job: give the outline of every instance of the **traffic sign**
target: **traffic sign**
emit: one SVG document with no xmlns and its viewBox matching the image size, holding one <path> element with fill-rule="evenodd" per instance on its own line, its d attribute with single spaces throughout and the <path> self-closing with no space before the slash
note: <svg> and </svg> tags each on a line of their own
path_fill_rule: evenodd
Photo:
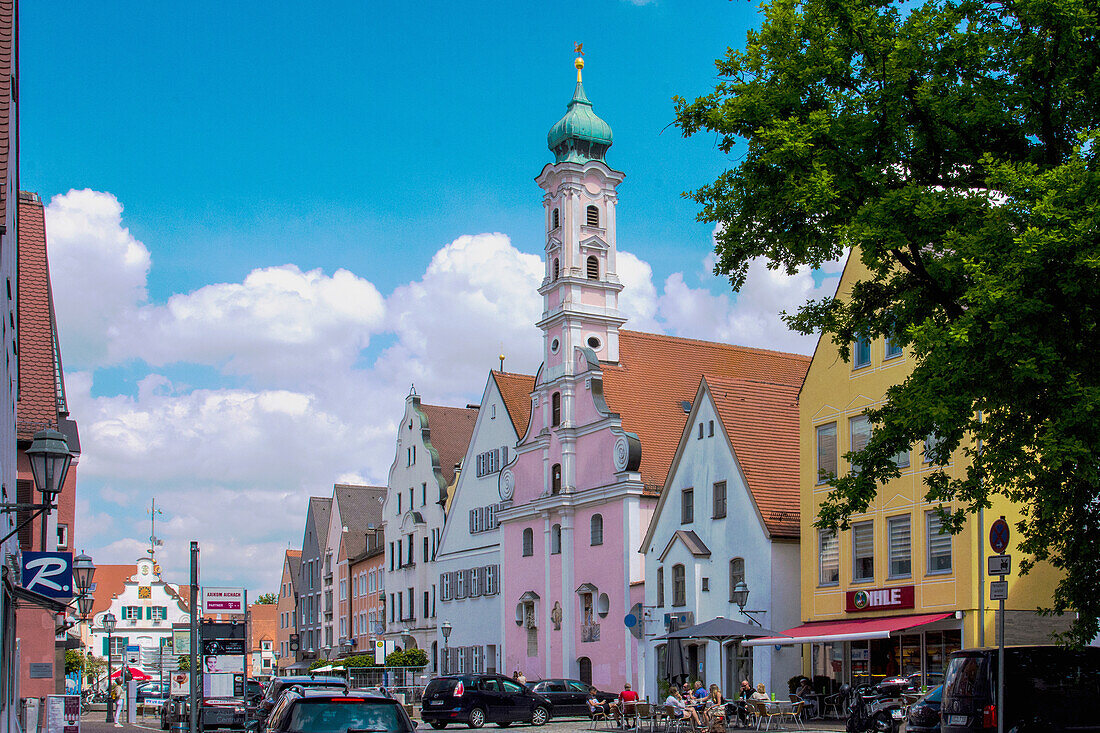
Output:
<svg viewBox="0 0 1100 733">
<path fill-rule="evenodd" d="M 988 575 L 1002 576 L 1011 574 L 1011 556 L 1006 554 L 1001 554 L 987 557 L 988 569 Z"/>
<path fill-rule="evenodd" d="M 1008 581 L 994 581 L 990 583 L 990 600 L 1003 601 L 1008 599 Z"/>
<path fill-rule="evenodd" d="M 1001 517 L 992 523 L 989 533 L 990 544 L 993 550 L 999 554 L 1003 553 L 1009 543 L 1010 532 L 1009 526 L 1004 517 Z"/>
</svg>

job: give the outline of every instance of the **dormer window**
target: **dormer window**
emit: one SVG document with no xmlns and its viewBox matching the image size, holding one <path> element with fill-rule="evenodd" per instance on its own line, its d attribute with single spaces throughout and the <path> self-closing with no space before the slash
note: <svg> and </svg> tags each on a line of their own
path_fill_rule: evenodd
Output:
<svg viewBox="0 0 1100 733">
<path fill-rule="evenodd" d="M 551 223 L 552 221 L 551 228 L 556 230 L 560 225 L 560 216 L 558 207 L 552 210 Z"/>
<path fill-rule="evenodd" d="M 589 227 L 600 227 L 600 218 L 599 209 L 593 205 L 589 205 L 586 210 L 586 222 Z"/>
<path fill-rule="evenodd" d="M 587 258 L 587 278 L 590 280 L 599 280 L 599 262 L 597 256 L 592 255 Z"/>
</svg>

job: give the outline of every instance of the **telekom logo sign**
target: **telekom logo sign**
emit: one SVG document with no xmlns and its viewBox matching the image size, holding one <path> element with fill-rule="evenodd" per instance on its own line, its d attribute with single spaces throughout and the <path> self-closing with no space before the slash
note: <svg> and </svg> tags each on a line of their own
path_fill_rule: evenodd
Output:
<svg viewBox="0 0 1100 733">
<path fill-rule="evenodd" d="M 846 592 L 846 612 L 858 612 L 903 609 L 910 609 L 914 607 L 915 597 L 915 589 L 913 585 L 888 588 L 864 589 Z"/>
</svg>

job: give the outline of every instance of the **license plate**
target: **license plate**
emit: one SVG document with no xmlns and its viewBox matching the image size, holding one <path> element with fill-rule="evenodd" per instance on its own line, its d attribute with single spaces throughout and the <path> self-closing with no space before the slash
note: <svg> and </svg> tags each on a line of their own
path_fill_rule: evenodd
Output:
<svg viewBox="0 0 1100 733">
<path fill-rule="evenodd" d="M 892 717 L 896 719 L 900 719 L 904 717 L 904 711 L 901 709 L 892 709 L 891 712 Z"/>
<path fill-rule="evenodd" d="M 948 725 L 957 725 L 959 726 L 966 725 L 968 720 L 967 716 L 963 715 L 949 715 L 947 721 Z"/>
<path fill-rule="evenodd" d="M 429 700 L 428 703 L 430 705 L 441 705 L 443 704 L 443 700 Z"/>
</svg>

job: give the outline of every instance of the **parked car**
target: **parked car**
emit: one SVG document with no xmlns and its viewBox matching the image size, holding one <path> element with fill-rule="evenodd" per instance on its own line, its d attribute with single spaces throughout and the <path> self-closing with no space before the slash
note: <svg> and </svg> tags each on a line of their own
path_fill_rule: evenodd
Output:
<svg viewBox="0 0 1100 733">
<path fill-rule="evenodd" d="M 1100 731 L 1100 709 L 1096 703 L 1100 696 L 1100 646 L 1074 650 L 1053 646 L 1019 646 L 1005 648 L 1004 731 L 1018 733 L 1057 733 L 1065 731 Z M 996 698 L 998 666 L 998 651 L 995 647 L 952 652 L 945 678 L 941 705 L 942 733 L 962 733 L 975 730 L 995 730 L 997 726 Z"/>
<path fill-rule="evenodd" d="M 350 731 L 380 731 L 388 733 L 414 733 L 415 726 L 402 706 L 394 699 L 358 691 L 335 691 L 330 688 L 311 688 L 294 685 L 285 690 L 268 718 L 263 733 L 346 733 Z"/>
<path fill-rule="evenodd" d="M 168 697 L 170 683 L 167 681 L 162 682 L 158 681 L 150 681 L 141 684 L 136 688 L 135 701 L 138 704 L 143 704 L 147 698 L 150 699 L 159 700 Z"/>
<path fill-rule="evenodd" d="M 942 685 L 938 685 L 909 706 L 906 723 L 906 733 L 940 733 L 940 714 L 942 693 L 943 689 Z"/>
<path fill-rule="evenodd" d="M 556 678 L 528 682 L 528 686 L 531 690 L 545 698 L 551 703 L 551 713 L 552 717 L 573 716 L 587 716 L 589 712 L 587 704 L 589 693 L 589 686 L 580 680 Z M 599 691 L 595 694 L 601 702 L 610 702 L 616 700 L 618 696 L 613 693 Z"/>
<path fill-rule="evenodd" d="M 306 688 L 311 687 L 321 687 L 339 689 L 347 691 L 348 687 L 346 680 L 340 677 L 330 676 L 292 675 L 294 676 L 273 677 L 268 684 L 259 703 L 251 713 L 251 726 L 259 729 L 263 728 L 269 715 L 281 696 L 282 692 L 291 686 L 296 685 Z"/>
<path fill-rule="evenodd" d="M 546 698 L 512 679 L 497 675 L 481 674 L 468 674 L 437 677 L 431 680 L 425 688 L 422 701 L 422 718 L 434 728 L 441 729 L 452 723 L 463 723 L 472 728 L 480 728 L 487 722 L 497 723 L 502 728 L 514 722 L 528 722 L 539 727 L 550 720 L 552 705 Z"/>
<path fill-rule="evenodd" d="M 202 701 L 199 719 L 199 730 L 207 730 L 221 728 L 238 729 L 242 730 L 247 727 L 248 721 L 246 704 L 239 698 L 207 698 Z"/>
</svg>

